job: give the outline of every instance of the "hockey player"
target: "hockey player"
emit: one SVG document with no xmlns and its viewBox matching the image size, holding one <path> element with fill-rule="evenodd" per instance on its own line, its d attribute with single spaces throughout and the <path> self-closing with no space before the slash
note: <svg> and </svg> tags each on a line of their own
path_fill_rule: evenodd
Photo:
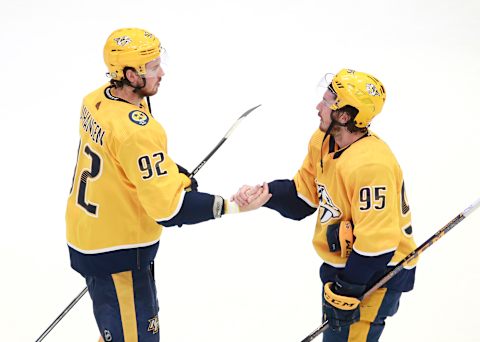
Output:
<svg viewBox="0 0 480 342">
<path fill-rule="evenodd" d="M 323 318 L 328 320 L 330 328 L 324 334 L 324 341 L 377 341 L 383 331 L 386 318 L 395 314 L 398 308 L 401 293 L 413 289 L 415 274 L 415 260 L 382 287 L 361 302 L 357 299 L 387 271 L 415 249 L 412 231 L 410 212 L 401 169 L 389 147 L 378 137 L 367 129 L 371 121 L 381 111 L 386 97 L 384 87 L 378 79 L 366 73 L 343 69 L 329 81 L 324 81 L 326 88 L 322 99 L 316 108 L 322 122 L 309 141 L 308 153 L 301 167 L 292 180 L 276 180 L 260 187 L 244 186 L 232 197 L 238 205 L 249 205 L 254 198 L 258 207 L 262 205 L 277 211 L 287 218 L 298 220 L 319 211 L 313 241 L 314 249 L 324 261 L 320 268 L 320 276 L 323 283 Z M 273 197 L 267 198 L 266 188 Z"/>
<path fill-rule="evenodd" d="M 192 224 L 220 217 L 223 213 L 238 212 L 238 206 L 226 203 L 222 197 L 196 191 L 196 181 L 189 178 L 186 170 L 176 165 L 167 152 L 167 139 L 163 127 L 152 116 L 144 97 L 156 95 L 164 73 L 162 66 L 162 50 L 160 42 L 153 34 L 137 27 L 115 30 L 108 38 L 104 48 L 104 58 L 111 81 L 86 96 L 81 107 L 79 122 L 80 142 L 74 176 L 66 211 L 67 240 L 72 268 L 79 272 L 86 280 L 99 330 L 105 341 L 159 341 L 158 305 L 153 270 L 153 261 L 158 249 L 162 226 Z"/>
</svg>

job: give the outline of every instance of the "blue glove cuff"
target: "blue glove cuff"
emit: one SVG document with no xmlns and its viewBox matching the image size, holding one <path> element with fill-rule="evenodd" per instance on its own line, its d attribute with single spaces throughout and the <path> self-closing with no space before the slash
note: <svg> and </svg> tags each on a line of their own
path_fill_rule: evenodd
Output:
<svg viewBox="0 0 480 342">
<path fill-rule="evenodd" d="M 332 289 L 335 294 L 357 298 L 358 298 L 364 293 L 366 289 L 366 285 L 362 285 L 350 283 L 345 281 L 341 279 L 341 277 L 337 274 L 335 278 L 335 282 Z"/>
</svg>

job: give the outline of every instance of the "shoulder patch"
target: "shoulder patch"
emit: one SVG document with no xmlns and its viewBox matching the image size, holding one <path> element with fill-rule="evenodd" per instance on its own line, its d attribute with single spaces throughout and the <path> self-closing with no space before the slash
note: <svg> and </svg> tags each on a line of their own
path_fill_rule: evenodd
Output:
<svg viewBox="0 0 480 342">
<path fill-rule="evenodd" d="M 149 118 L 148 115 L 143 112 L 138 110 L 134 110 L 129 113 L 129 116 L 130 120 L 136 124 L 143 126 L 144 126 L 149 122 Z"/>
</svg>

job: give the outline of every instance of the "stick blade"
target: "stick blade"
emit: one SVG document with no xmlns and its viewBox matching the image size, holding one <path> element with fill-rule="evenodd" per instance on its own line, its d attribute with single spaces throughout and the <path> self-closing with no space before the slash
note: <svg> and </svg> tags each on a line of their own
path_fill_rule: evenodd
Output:
<svg viewBox="0 0 480 342">
<path fill-rule="evenodd" d="M 239 117 L 239 119 L 245 117 L 255 110 L 256 109 L 262 105 L 260 104 L 258 105 L 253 107 L 248 110 Z"/>
</svg>

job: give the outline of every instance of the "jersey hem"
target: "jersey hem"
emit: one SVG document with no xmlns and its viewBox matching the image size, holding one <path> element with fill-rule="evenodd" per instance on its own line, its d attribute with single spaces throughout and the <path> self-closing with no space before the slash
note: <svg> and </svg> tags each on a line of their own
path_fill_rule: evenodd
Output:
<svg viewBox="0 0 480 342">
<path fill-rule="evenodd" d="M 160 238 L 157 239 L 149 242 L 136 244 L 132 244 L 116 246 L 107 248 L 92 250 L 84 250 L 79 248 L 68 242 L 67 243 L 68 246 L 73 249 L 83 254 L 96 254 L 115 251 L 120 250 L 135 248 L 139 248 L 146 247 L 153 245 L 159 242 Z"/>
</svg>

